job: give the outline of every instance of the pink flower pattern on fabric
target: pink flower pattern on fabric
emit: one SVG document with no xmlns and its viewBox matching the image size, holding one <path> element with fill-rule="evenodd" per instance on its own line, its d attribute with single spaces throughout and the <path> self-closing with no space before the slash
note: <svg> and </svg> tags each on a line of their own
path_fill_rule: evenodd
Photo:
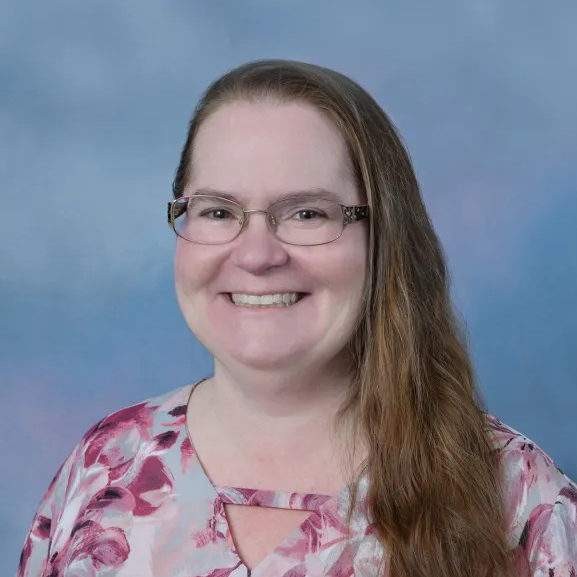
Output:
<svg viewBox="0 0 577 577">
<path fill-rule="evenodd" d="M 16 577 L 376 577 L 382 557 L 387 558 L 367 518 L 366 479 L 360 478 L 358 499 L 350 526 L 343 524 L 351 488 L 347 486 L 335 496 L 213 486 L 204 472 L 188 436 L 185 423 L 187 401 L 194 385 L 187 386 L 113 413 L 92 427 L 75 447 L 50 484 L 38 508 L 23 547 Z M 550 577 L 577 577 L 577 487 L 536 444 L 489 414 L 487 424 L 500 462 L 504 485 L 504 506 L 511 551 L 519 576 Z M 311 510 L 310 516 L 251 571 L 245 566 L 235 550 L 224 509 L 226 503 Z"/>
</svg>

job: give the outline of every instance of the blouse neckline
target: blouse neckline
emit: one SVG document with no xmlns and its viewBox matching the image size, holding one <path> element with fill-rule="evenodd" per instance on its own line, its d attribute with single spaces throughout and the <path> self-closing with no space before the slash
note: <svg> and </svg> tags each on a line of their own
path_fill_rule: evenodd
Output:
<svg viewBox="0 0 577 577">
<path fill-rule="evenodd" d="M 292 492 L 219 485 L 215 485 L 208 476 L 196 452 L 186 421 L 186 416 L 189 402 L 195 387 L 208 378 L 208 376 L 192 384 L 184 407 L 183 426 L 192 457 L 208 493 L 213 495 L 214 511 L 211 521 L 226 537 L 228 548 L 238 559 L 238 566 L 246 568 L 246 575 L 259 576 L 263 571 L 263 576 L 278 555 L 285 557 L 287 551 L 299 549 L 299 542 L 306 541 L 310 544 L 310 537 L 317 526 L 322 525 L 321 519 L 327 516 L 332 517 L 340 528 L 343 539 L 347 539 L 365 531 L 366 520 L 365 515 L 364 493 L 366 492 L 366 480 L 361 477 L 357 499 L 350 526 L 346 526 L 344 522 L 349 499 L 354 483 L 347 484 L 334 495 Z M 298 527 L 286 535 L 257 565 L 250 569 L 243 563 L 234 545 L 223 504 L 249 505 L 299 510 L 306 510 L 311 512 Z"/>
<path fill-rule="evenodd" d="M 308 510 L 313 511 L 336 496 L 311 493 L 286 492 L 282 491 L 245 488 L 225 486 L 213 486 L 217 493 L 224 503 L 240 505 L 258 506 L 298 510 Z"/>
</svg>

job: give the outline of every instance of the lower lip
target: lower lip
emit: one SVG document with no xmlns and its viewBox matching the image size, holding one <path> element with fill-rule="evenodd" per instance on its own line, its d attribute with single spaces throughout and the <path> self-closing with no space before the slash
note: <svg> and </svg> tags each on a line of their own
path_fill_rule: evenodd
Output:
<svg viewBox="0 0 577 577">
<path fill-rule="evenodd" d="M 236 310 L 245 312 L 250 313 L 255 313 L 274 312 L 276 313 L 289 310 L 294 310 L 302 303 L 308 299 L 309 294 L 307 294 L 295 303 L 289 306 L 248 306 L 238 305 L 234 304 L 228 294 L 221 294 L 221 297 L 225 299 L 227 303 L 231 306 Z"/>
</svg>

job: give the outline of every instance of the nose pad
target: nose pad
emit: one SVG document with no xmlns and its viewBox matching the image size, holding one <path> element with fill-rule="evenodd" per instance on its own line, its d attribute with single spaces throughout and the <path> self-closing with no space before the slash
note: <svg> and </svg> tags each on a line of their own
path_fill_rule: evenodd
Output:
<svg viewBox="0 0 577 577">
<path fill-rule="evenodd" d="M 276 232 L 277 228 L 277 223 L 273 215 L 272 214 L 268 214 L 268 218 L 273 230 Z"/>
</svg>

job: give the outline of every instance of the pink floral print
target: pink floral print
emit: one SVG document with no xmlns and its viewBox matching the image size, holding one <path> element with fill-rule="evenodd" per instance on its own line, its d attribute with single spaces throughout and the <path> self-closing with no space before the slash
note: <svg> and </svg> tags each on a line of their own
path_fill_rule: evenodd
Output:
<svg viewBox="0 0 577 577">
<path fill-rule="evenodd" d="M 204 472 L 188 436 L 185 423 L 186 406 L 194 384 L 115 412 L 92 427 L 78 444 L 56 474 L 38 508 L 22 550 L 16 577 L 376 577 L 384 551 L 367 520 L 366 479 L 360 478 L 358 499 L 350 525 L 344 523 L 351 487 L 346 487 L 336 496 L 257 490 L 249 488 L 213 486 Z M 504 505 L 512 555 L 520 576 L 549 577 L 577 577 L 577 487 L 536 444 L 489 414 L 487 424 L 500 461 L 504 485 Z M 245 566 L 235 550 L 224 509 L 226 503 L 308 510 L 312 514 L 252 570 Z"/>
</svg>

